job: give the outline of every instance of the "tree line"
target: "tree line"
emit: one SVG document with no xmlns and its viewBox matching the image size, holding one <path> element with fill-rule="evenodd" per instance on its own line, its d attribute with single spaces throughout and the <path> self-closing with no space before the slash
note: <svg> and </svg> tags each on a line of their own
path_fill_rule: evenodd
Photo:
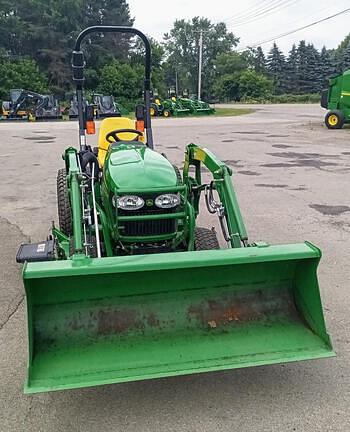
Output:
<svg viewBox="0 0 350 432">
<path fill-rule="evenodd" d="M 238 36 L 229 31 L 224 23 L 213 23 L 209 19 L 196 17 L 191 20 L 176 20 L 169 32 L 165 34 L 162 43 L 151 38 L 153 57 L 153 70 L 152 85 L 164 97 L 169 88 L 177 88 L 179 92 L 186 90 L 195 94 L 198 81 L 198 63 L 201 33 L 203 38 L 203 98 L 209 100 L 268 100 L 274 95 L 319 93 L 326 85 L 329 77 L 350 67 L 350 35 L 333 51 L 324 47 L 319 51 L 313 45 L 302 40 L 285 55 L 276 44 L 265 54 L 261 47 L 238 52 L 237 47 L 239 40 Z M 95 24 L 132 26 L 134 21 L 126 0 L 16 0 L 0 0 L 0 99 L 6 98 L 10 88 L 25 88 L 44 93 L 51 92 L 62 98 L 72 90 L 70 60 L 75 38 L 83 28 Z M 86 87 L 88 91 L 94 91 L 115 95 L 120 102 L 132 104 L 141 96 L 143 68 L 143 46 L 136 40 L 128 36 L 96 34 L 90 37 L 85 47 L 87 64 L 86 75 Z"/>
</svg>

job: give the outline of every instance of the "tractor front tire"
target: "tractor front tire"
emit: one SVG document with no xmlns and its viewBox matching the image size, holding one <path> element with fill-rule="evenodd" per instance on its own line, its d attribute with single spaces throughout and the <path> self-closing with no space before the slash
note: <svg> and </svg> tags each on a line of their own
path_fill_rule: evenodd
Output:
<svg viewBox="0 0 350 432">
<path fill-rule="evenodd" d="M 179 169 L 176 165 L 173 165 L 173 167 L 175 171 L 177 179 L 177 183 L 178 185 L 182 185 L 183 183 L 183 181 L 181 173 Z"/>
<path fill-rule="evenodd" d="M 195 248 L 197 251 L 204 250 L 215 250 L 220 249 L 220 246 L 214 228 L 210 229 L 201 227 L 197 227 L 195 230 Z"/>
<path fill-rule="evenodd" d="M 336 110 L 332 111 L 329 111 L 326 116 L 325 119 L 325 123 L 328 129 L 341 129 L 343 126 L 345 122 L 345 117 L 342 111 Z"/>
<path fill-rule="evenodd" d="M 57 182 L 57 200 L 58 210 L 59 226 L 61 231 L 65 234 L 69 236 L 72 234 L 72 223 L 71 208 L 68 194 L 66 168 L 58 169 Z"/>
<path fill-rule="evenodd" d="M 164 109 L 163 112 L 163 116 L 167 118 L 171 116 L 171 114 L 170 110 L 166 109 Z"/>
</svg>

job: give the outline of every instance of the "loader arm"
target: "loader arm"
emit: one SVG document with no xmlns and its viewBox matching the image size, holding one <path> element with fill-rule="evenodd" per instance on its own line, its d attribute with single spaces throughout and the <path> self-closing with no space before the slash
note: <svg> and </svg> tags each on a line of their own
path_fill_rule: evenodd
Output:
<svg viewBox="0 0 350 432">
<path fill-rule="evenodd" d="M 228 231 L 226 239 L 231 247 L 235 248 L 247 245 L 248 237 L 231 179 L 232 171 L 225 163 L 221 161 L 212 153 L 207 149 L 199 147 L 194 144 L 189 144 L 186 149 L 184 171 L 184 179 L 186 184 L 189 180 L 189 166 L 195 166 L 195 178 L 197 185 L 202 185 L 201 174 L 201 162 L 210 171 L 214 178 L 212 186 L 217 192 L 219 196 L 221 204 L 217 209 L 220 220 L 225 219 Z"/>
<path fill-rule="evenodd" d="M 65 158 L 67 162 L 68 182 L 70 193 L 70 201 L 72 213 L 73 228 L 74 250 L 75 254 L 83 254 L 83 237 L 82 226 L 81 189 L 79 178 L 80 172 L 79 166 L 77 160 L 77 153 L 76 149 L 71 147 L 66 150 L 65 154 Z"/>
</svg>

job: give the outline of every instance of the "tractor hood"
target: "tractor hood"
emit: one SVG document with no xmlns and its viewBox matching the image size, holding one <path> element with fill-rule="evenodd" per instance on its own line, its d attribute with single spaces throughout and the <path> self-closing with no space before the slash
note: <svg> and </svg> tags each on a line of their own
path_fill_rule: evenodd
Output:
<svg viewBox="0 0 350 432">
<path fill-rule="evenodd" d="M 141 190 L 164 187 L 165 188 L 177 185 L 177 177 L 173 166 L 165 157 L 143 145 L 118 144 L 112 147 L 107 158 L 105 166 L 105 178 L 111 191 L 112 190 L 123 189 L 131 192 Z"/>
</svg>

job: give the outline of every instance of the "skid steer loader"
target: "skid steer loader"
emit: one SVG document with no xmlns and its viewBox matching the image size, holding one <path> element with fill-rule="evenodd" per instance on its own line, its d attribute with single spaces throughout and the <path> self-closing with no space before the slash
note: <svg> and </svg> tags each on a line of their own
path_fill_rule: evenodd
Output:
<svg viewBox="0 0 350 432">
<path fill-rule="evenodd" d="M 76 388 L 162 377 L 328 357 L 334 355 L 325 325 L 316 273 L 321 254 L 318 248 L 309 243 L 273 246 L 249 241 L 231 180 L 232 170 L 206 149 L 190 143 L 186 148 L 183 174 L 163 155 L 154 150 L 150 113 L 151 47 L 144 33 L 130 27 L 96 26 L 84 30 L 78 37 L 73 54 L 73 76 L 76 87 L 79 115 L 79 150 L 70 146 L 64 153 L 64 166 L 59 170 L 57 181 L 59 227 L 52 225 L 52 234 L 46 241 L 21 246 L 16 259 L 24 263 L 23 276 L 27 303 L 29 346 L 28 376 L 24 391 L 29 393 Z M 136 121 L 121 117 L 104 119 L 101 124 L 97 148 L 91 148 L 85 135 L 93 132 L 93 108 L 84 106 L 83 90 L 85 61 L 81 46 L 84 38 L 94 32 L 114 32 L 138 35 L 145 45 L 144 103 L 136 108 Z M 221 250 L 214 230 L 197 226 L 201 194 L 209 212 L 218 216 L 227 247 Z M 201 167 L 206 167 L 213 176 L 209 184 L 202 181 Z"/>
<path fill-rule="evenodd" d="M 58 120 L 62 119 L 62 116 L 58 102 L 52 94 L 44 95 L 32 91 L 21 89 L 12 89 L 10 92 L 11 101 L 3 102 L 3 118 L 11 120 L 23 119 L 36 120 Z"/>
</svg>

